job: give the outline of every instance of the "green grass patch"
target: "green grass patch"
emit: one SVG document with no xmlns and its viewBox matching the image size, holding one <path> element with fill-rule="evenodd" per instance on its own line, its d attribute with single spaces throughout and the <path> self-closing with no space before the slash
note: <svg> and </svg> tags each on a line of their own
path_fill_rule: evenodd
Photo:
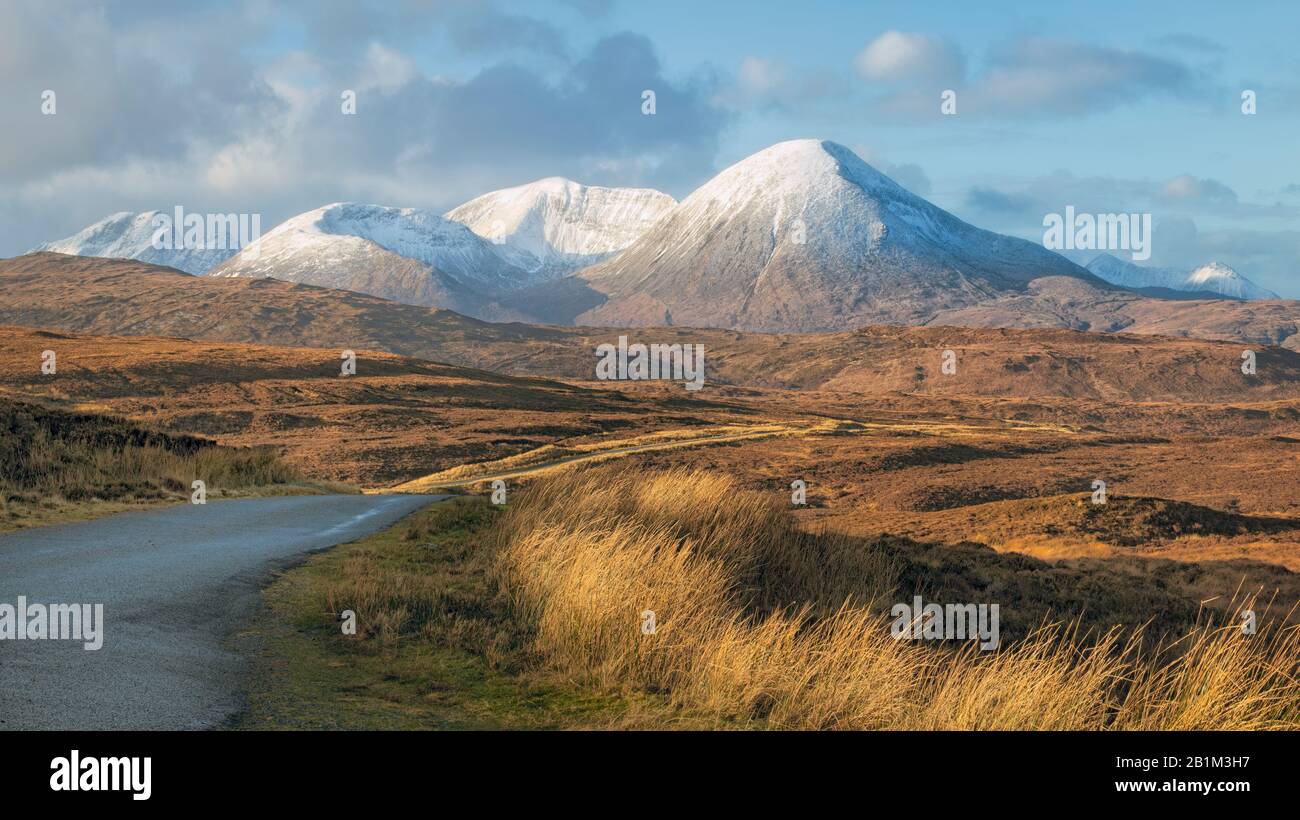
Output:
<svg viewBox="0 0 1300 820">
<path fill-rule="evenodd" d="M 548 680 L 529 653 L 529 636 L 522 633 L 488 580 L 486 532 L 500 511 L 480 498 L 463 498 L 432 505 L 379 534 L 316 555 L 281 576 L 263 592 L 266 611 L 240 640 L 253 656 L 247 708 L 231 725 L 237 729 L 498 729 L 611 728 L 664 723 L 667 717 L 657 698 L 603 694 Z M 357 613 L 357 634 L 344 636 L 339 618 L 344 609 Z"/>
</svg>

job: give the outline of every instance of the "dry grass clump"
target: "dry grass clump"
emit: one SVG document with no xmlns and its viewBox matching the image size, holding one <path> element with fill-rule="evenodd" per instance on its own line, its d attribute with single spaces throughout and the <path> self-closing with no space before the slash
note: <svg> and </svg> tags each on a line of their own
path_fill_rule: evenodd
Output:
<svg viewBox="0 0 1300 820">
<path fill-rule="evenodd" d="M 783 728 L 1052 729 L 1256 729 L 1300 726 L 1300 637 L 1295 629 L 1262 627 L 1259 634 L 1245 637 L 1239 628 L 1202 624 L 1180 640 L 1144 652 L 1140 632 L 1113 632 L 1090 639 L 1049 623 L 994 652 L 893 639 L 884 611 L 898 598 L 899 556 L 863 539 L 800 531 L 777 500 L 742 490 L 728 476 L 680 469 L 648 474 L 605 468 L 563 473 L 519 492 L 493 530 L 493 578 L 546 666 L 574 681 L 611 689 L 657 692 L 684 708 L 711 715 L 721 724 Z M 642 612 L 655 613 L 656 631 L 642 634 Z"/>
<path fill-rule="evenodd" d="M 0 411 L 0 498 L 5 502 L 49 504 L 64 501 L 138 499 L 156 499 L 189 493 L 194 479 L 204 480 L 210 492 L 286 483 L 300 479 L 296 472 L 282 462 L 271 448 L 229 448 L 199 437 L 166 434 L 143 429 L 126 421 L 110 417 L 62 412 L 22 403 L 1 402 Z"/>
<path fill-rule="evenodd" d="M 1173 647 L 1173 659 L 1165 663 L 1153 661 L 1133 663 L 1128 696 L 1119 705 L 1115 721 L 1122 728 L 1150 730 L 1176 730 L 1213 729 L 1254 730 L 1300 727 L 1300 630 L 1296 627 L 1276 628 L 1270 625 L 1254 636 L 1244 637 L 1239 626 L 1199 625 Z M 1239 607 L 1234 620 L 1240 624 L 1240 612 L 1256 605 L 1249 599 Z"/>
</svg>

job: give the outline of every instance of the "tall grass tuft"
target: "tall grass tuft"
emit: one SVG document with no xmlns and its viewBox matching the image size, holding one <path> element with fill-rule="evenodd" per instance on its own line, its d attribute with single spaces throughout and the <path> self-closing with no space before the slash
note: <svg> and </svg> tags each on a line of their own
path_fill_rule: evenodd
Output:
<svg viewBox="0 0 1300 820">
<path fill-rule="evenodd" d="M 609 689 L 660 693 L 671 702 L 725 725 L 807 729 L 1288 729 L 1300 725 L 1300 642 L 1296 628 L 1267 627 L 1248 637 L 1237 627 L 1200 625 L 1184 638 L 1144 651 L 1141 630 L 1084 637 L 1065 625 L 1048 623 L 993 652 L 893 639 L 885 611 L 898 595 L 899 557 L 861 539 L 801 530 L 776 501 L 742 489 L 726 475 L 680 469 L 643 475 L 621 467 L 567 471 L 518 491 L 491 533 L 491 577 L 546 667 L 574 682 Z M 655 613 L 656 632 L 642 634 L 641 612 Z"/>
<path fill-rule="evenodd" d="M 121 419 L 51 410 L 39 406 L 0 401 L 0 497 L 4 498 L 6 514 L 10 503 L 49 504 L 61 501 L 151 499 L 188 494 L 193 480 L 203 480 L 210 489 L 236 490 L 301 480 L 296 471 L 283 463 L 271 448 L 231 448 L 194 436 L 168 434 L 147 430 Z"/>
</svg>

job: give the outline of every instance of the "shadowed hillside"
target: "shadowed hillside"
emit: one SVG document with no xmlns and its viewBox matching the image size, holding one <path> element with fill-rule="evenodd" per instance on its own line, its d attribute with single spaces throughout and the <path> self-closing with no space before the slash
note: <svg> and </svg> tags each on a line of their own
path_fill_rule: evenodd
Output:
<svg viewBox="0 0 1300 820">
<path fill-rule="evenodd" d="M 0 399 L 0 529 L 45 522 L 65 515 L 92 514 L 95 507 L 188 499 L 194 480 L 203 480 L 212 496 L 257 493 L 303 480 L 297 472 L 280 461 L 273 448 L 231 448 L 201 437 L 163 433 L 111 416 L 53 410 L 33 404 Z"/>
</svg>

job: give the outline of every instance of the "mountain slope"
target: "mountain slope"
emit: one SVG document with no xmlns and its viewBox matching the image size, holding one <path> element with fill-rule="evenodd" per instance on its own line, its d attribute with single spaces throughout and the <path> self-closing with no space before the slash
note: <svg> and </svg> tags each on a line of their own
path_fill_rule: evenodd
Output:
<svg viewBox="0 0 1300 820">
<path fill-rule="evenodd" d="M 575 316 L 577 323 L 627 325 L 676 324 L 770 331 L 811 331 L 844 329 L 874 322 L 920 324 L 940 310 L 976 304 L 1005 292 L 1020 292 L 1035 278 L 1051 275 L 1074 277 L 1108 290 L 1112 287 L 1062 257 L 1029 242 L 976 229 L 902 188 L 839 144 L 815 140 L 798 140 L 776 144 L 726 169 L 681 202 L 622 254 L 577 274 L 599 304 Z"/>
<path fill-rule="evenodd" d="M 1210 293 L 1241 300 L 1266 300 L 1279 298 L 1276 294 L 1255 284 L 1230 267 L 1218 262 L 1212 262 L 1189 271 L 1172 268 L 1145 267 L 1121 260 L 1109 254 L 1102 254 L 1087 264 L 1087 269 L 1099 277 L 1113 284 L 1132 289 L 1158 288 L 1195 293 Z"/>
<path fill-rule="evenodd" d="M 237 249 L 198 250 L 154 248 L 152 240 L 155 229 L 154 218 L 164 213 L 160 211 L 147 211 L 142 213 L 121 212 L 113 214 L 69 237 L 40 245 L 31 252 L 51 252 L 84 256 L 130 259 L 171 267 L 196 275 L 201 275 L 235 254 Z"/>
<path fill-rule="evenodd" d="M 338 202 L 289 219 L 209 273 L 213 277 L 271 278 L 365 293 L 409 304 L 449 308 L 473 315 L 498 315 L 492 306 L 492 295 L 518 288 L 529 281 L 528 273 L 503 259 L 490 244 L 463 225 L 427 211 Z"/>
<path fill-rule="evenodd" d="M 677 203 L 671 196 L 649 189 L 590 187 L 557 176 L 528 184 L 484 194 L 444 214 L 447 218 L 465 225 L 514 256 L 511 260 L 527 269 L 536 278 L 550 280 L 603 260 L 629 246 Z"/>
</svg>

